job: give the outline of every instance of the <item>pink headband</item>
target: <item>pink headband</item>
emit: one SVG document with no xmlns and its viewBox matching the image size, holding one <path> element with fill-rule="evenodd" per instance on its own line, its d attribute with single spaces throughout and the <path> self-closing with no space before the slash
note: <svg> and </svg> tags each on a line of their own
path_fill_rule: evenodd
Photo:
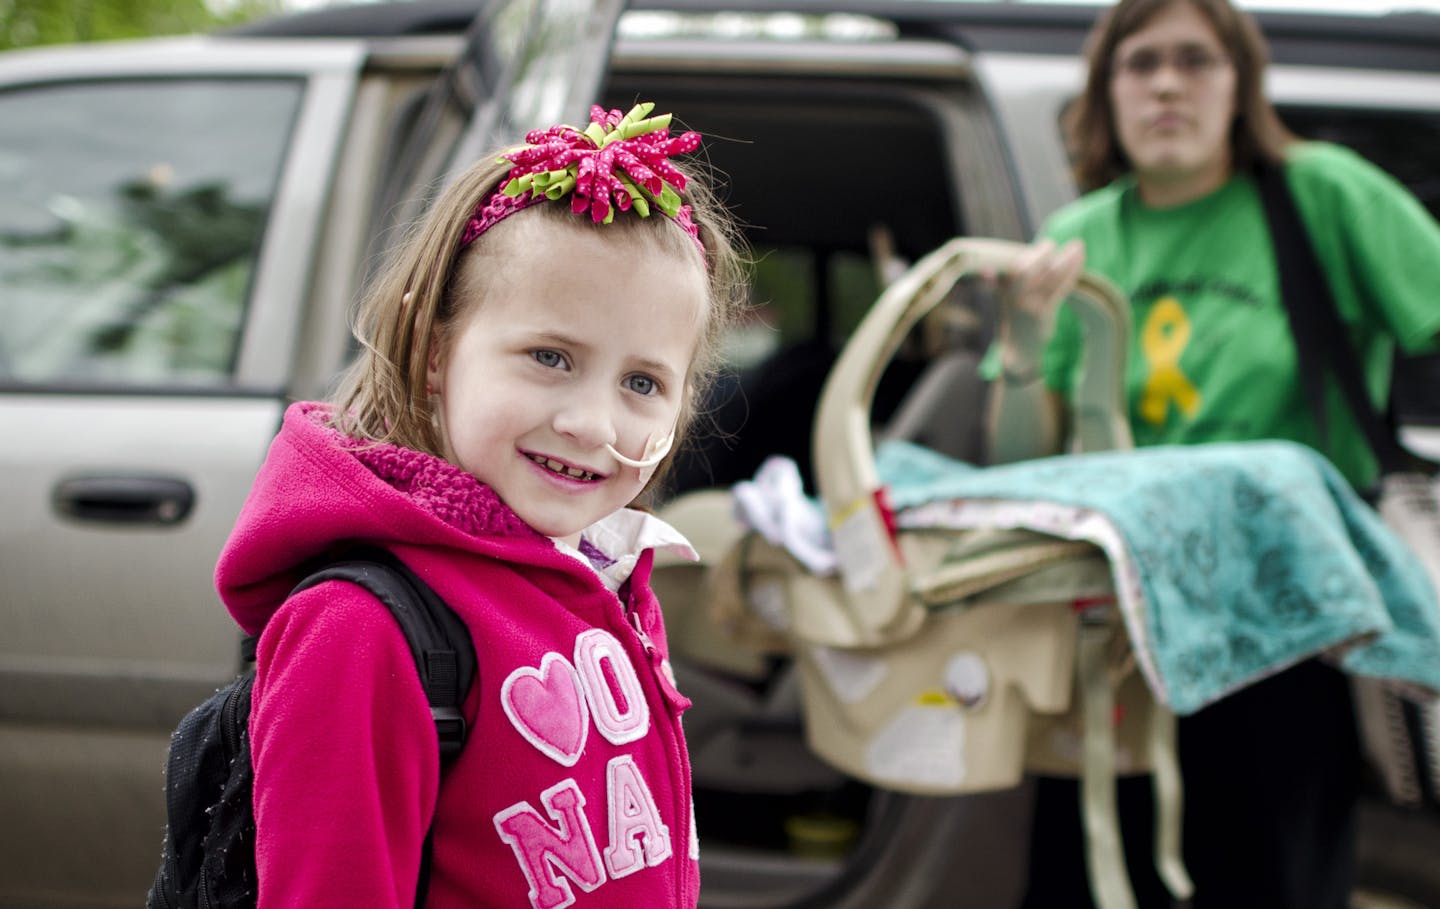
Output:
<svg viewBox="0 0 1440 909">
<path fill-rule="evenodd" d="M 655 105 L 647 102 L 635 105 L 628 113 L 591 106 L 591 123 L 583 132 L 564 124 L 526 134 L 527 145 L 498 159 L 515 164 L 506 183 L 483 200 L 467 223 L 459 244 L 462 250 L 501 220 L 542 200 L 556 200 L 570 194 L 572 213 L 581 214 L 588 210 L 593 223 L 610 223 L 616 210 L 634 209 L 641 217 L 649 217 L 651 204 L 682 227 L 705 255 L 688 203 L 682 205 L 678 191 L 685 189 L 687 178 L 668 161 L 669 156 L 695 151 L 702 137 L 692 130 L 672 139 L 669 134 L 670 113 L 646 118 Z"/>
</svg>

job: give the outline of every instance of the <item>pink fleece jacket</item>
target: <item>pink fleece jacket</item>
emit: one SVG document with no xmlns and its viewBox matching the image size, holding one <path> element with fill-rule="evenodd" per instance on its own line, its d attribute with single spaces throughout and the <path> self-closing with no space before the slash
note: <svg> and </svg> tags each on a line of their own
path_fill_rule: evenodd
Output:
<svg viewBox="0 0 1440 909">
<path fill-rule="evenodd" d="M 413 907 L 423 838 L 433 819 L 434 838 L 429 907 L 694 907 L 698 900 L 698 852 L 680 715 L 689 703 L 670 682 L 660 610 L 648 584 L 652 552 L 645 553 L 617 597 L 586 567 L 520 521 L 489 489 L 443 460 L 395 446 L 358 447 L 324 424 L 324 405 L 292 405 L 216 568 L 217 586 L 233 617 L 249 633 L 261 632 L 250 729 L 254 770 L 260 907 Z M 471 732 L 462 754 L 441 779 L 434 726 L 403 634 L 384 607 L 358 586 L 332 580 L 286 600 L 307 561 L 352 539 L 377 543 L 393 551 L 432 586 L 470 626 L 479 672 L 464 709 Z"/>
</svg>

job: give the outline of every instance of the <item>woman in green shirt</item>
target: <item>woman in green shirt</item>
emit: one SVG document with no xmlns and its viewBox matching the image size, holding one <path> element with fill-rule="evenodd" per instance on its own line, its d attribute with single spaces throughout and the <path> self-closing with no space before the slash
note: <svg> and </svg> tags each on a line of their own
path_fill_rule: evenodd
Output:
<svg viewBox="0 0 1440 909">
<path fill-rule="evenodd" d="M 1303 389 L 1264 212 L 1256 187 L 1257 166 L 1280 165 L 1314 245 L 1373 398 L 1383 408 L 1396 347 L 1412 353 L 1435 346 L 1440 327 L 1440 226 L 1401 185 L 1353 153 L 1337 146 L 1296 141 L 1263 95 L 1264 41 L 1253 21 L 1225 0 L 1119 0 L 1089 38 L 1089 79 L 1068 123 L 1083 197 L 1053 215 L 1009 284 L 1009 307 L 1000 327 L 1000 378 L 994 385 L 996 460 L 1061 448 L 1081 344 L 1079 322 L 1059 304 L 1085 267 L 1109 278 L 1131 297 L 1134 327 L 1127 377 L 1129 415 L 1137 445 L 1279 438 L 1305 443 L 1326 454 L 1359 490 L 1375 482 L 1378 466 L 1336 389 L 1331 389 L 1329 432 L 1323 436 Z M 1361 767 L 1347 680 L 1328 666 L 1311 660 L 1179 720 L 1179 747 L 1185 786 L 1185 858 L 1196 884 L 1195 909 L 1346 909 L 1353 876 L 1355 817 Z M 1041 780 L 1026 907 L 1088 906 L 1074 783 Z M 1148 781 L 1121 781 L 1121 808 L 1129 865 L 1141 907 L 1170 905 L 1146 855 L 1151 841 Z"/>
</svg>

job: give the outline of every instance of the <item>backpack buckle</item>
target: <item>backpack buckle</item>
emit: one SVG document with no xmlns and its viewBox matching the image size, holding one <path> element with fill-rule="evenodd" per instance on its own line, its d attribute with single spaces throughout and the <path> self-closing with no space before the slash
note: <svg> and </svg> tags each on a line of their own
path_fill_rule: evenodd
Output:
<svg viewBox="0 0 1440 909">
<path fill-rule="evenodd" d="M 467 725 L 465 718 L 456 707 L 438 707 L 432 706 L 431 711 L 437 733 L 441 762 L 447 762 L 454 759 L 461 752 L 466 736 Z"/>
</svg>

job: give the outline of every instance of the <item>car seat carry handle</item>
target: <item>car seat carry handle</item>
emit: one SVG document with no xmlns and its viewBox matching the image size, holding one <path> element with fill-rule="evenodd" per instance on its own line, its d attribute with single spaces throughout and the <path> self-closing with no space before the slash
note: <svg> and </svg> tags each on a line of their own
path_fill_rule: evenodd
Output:
<svg viewBox="0 0 1440 909">
<path fill-rule="evenodd" d="M 846 344 L 822 391 L 813 433 L 815 476 L 828 515 L 846 592 L 855 605 L 856 618 L 877 641 L 895 623 L 902 622 L 909 585 L 898 550 L 893 544 L 892 516 L 884 499 L 874 461 L 871 412 L 875 390 L 882 372 L 913 325 L 947 297 L 956 282 L 967 275 L 1010 271 L 1027 244 L 993 239 L 955 238 L 927 255 L 885 289 Z M 1132 447 L 1124 405 L 1124 365 L 1129 338 L 1129 309 L 1124 296 L 1103 278 L 1084 272 L 1069 302 L 1085 326 L 1085 365 L 1075 401 L 1075 447 L 1081 451 Z"/>
<path fill-rule="evenodd" d="M 895 520 L 884 497 L 874 460 L 871 410 L 879 377 L 912 327 L 944 299 L 965 275 L 1010 272 L 1028 245 L 1006 241 L 956 237 L 928 255 L 884 291 L 847 342 L 822 391 L 813 434 L 815 476 L 828 516 L 845 592 L 860 639 L 876 644 L 915 632 L 919 593 L 939 577 L 915 577 L 906 570 L 896 536 Z M 1135 909 L 1135 900 L 1128 884 L 1114 798 L 1115 740 L 1110 724 L 1114 696 L 1102 646 L 1110 631 L 1104 624 L 1086 627 L 1095 617 L 1083 617 L 1077 680 L 1087 729 L 1082 768 L 1087 863 L 1096 904 L 1103 909 Z M 1130 329 L 1129 302 L 1111 283 L 1085 272 L 1067 301 L 1084 327 L 1083 367 L 1073 402 L 1074 428 L 1069 448 L 1075 452 L 1133 448 L 1124 402 L 1124 380 Z M 1167 786 L 1161 792 L 1157 865 L 1167 886 L 1178 896 L 1187 896 L 1191 888 L 1178 852 L 1179 794 Z M 1173 778 L 1173 750 L 1166 751 L 1174 731 L 1158 716 L 1151 757 L 1172 762 L 1157 773 L 1157 784 Z"/>
</svg>

